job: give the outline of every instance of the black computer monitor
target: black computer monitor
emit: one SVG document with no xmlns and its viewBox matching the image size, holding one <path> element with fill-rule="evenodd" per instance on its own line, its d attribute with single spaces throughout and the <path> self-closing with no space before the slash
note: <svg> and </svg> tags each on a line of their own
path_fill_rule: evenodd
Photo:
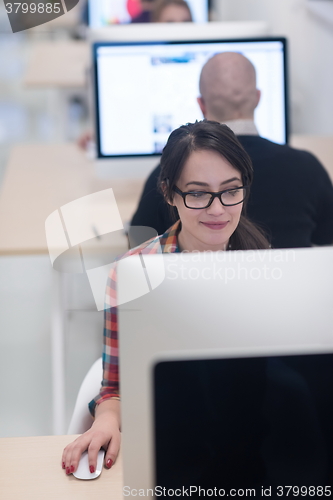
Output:
<svg viewBox="0 0 333 500">
<path fill-rule="evenodd" d="M 155 487 L 186 497 L 184 490 L 193 498 L 208 496 L 234 496 L 238 498 L 247 492 L 246 496 L 278 498 L 298 495 L 307 498 L 320 496 L 321 492 L 328 494 L 333 481 L 333 435 L 332 430 L 333 408 L 333 353 L 270 356 L 235 356 L 164 361 L 156 364 L 154 375 Z"/>
<path fill-rule="evenodd" d="M 201 70 L 206 61 L 215 54 L 224 51 L 234 51 L 242 53 L 254 64 L 257 74 L 257 87 L 261 90 L 262 96 L 255 113 L 255 121 L 261 136 L 281 144 L 286 143 L 288 138 L 287 72 L 286 65 L 286 40 L 282 38 L 262 38 L 256 39 L 221 40 L 199 40 L 152 42 L 111 42 L 95 43 L 93 47 L 94 61 L 97 150 L 99 158 L 115 158 L 152 157 L 160 155 L 171 131 L 183 124 L 204 118 L 196 100 L 199 95 L 199 78 Z"/>
<path fill-rule="evenodd" d="M 88 5 L 88 18 L 89 28 L 96 29 L 108 26 L 114 24 L 123 24 L 131 23 L 133 18 L 139 13 L 139 2 L 136 0 L 89 0 Z M 208 22 L 208 0 L 186 0 L 191 11 L 192 17 L 194 22 Z"/>
</svg>

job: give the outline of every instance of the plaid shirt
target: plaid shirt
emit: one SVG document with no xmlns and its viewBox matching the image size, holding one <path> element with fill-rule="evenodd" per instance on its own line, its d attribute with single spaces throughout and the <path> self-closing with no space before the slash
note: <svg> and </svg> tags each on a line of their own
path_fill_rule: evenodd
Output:
<svg viewBox="0 0 333 500">
<path fill-rule="evenodd" d="M 106 300 L 104 316 L 104 332 L 103 355 L 103 377 L 102 386 L 99 395 L 92 400 L 89 404 L 89 409 L 93 417 L 96 405 L 108 399 L 113 398 L 119 399 L 119 382 L 118 359 L 119 355 L 118 348 L 118 332 L 116 291 L 117 279 L 117 262 L 115 261 L 111 269 L 108 280 L 106 290 Z M 180 230 L 180 221 L 177 221 L 171 228 L 162 235 L 155 238 L 127 252 L 122 258 L 141 253 L 145 254 L 166 253 L 172 253 L 179 252 L 178 241 L 177 236 Z"/>
</svg>

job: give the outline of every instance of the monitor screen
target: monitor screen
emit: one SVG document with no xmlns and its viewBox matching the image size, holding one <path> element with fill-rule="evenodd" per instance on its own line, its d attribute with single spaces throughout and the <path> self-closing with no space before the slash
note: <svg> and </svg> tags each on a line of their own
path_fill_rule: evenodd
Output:
<svg viewBox="0 0 333 500">
<path fill-rule="evenodd" d="M 216 40 L 149 42 L 106 42 L 94 44 L 95 98 L 97 146 L 98 157 L 103 158 L 160 155 L 171 131 L 183 124 L 204 118 L 196 100 L 199 95 L 199 78 L 202 67 L 208 59 L 217 53 L 227 51 L 240 52 L 254 64 L 257 74 L 257 86 L 261 91 L 261 99 L 255 113 L 255 121 L 261 136 L 278 143 L 287 142 L 286 40 L 282 38 L 270 39 Z"/>
<path fill-rule="evenodd" d="M 287 496 L 288 490 L 292 496 L 302 496 L 307 498 L 321 492 L 320 487 L 333 484 L 333 436 L 332 432 L 333 404 L 333 353 L 280 356 L 208 358 L 165 361 L 156 364 L 154 375 L 155 488 L 185 495 L 187 491 L 193 499 L 209 495 L 215 491 L 217 497 L 242 496 L 242 491 L 247 491 L 247 496 L 279 498 Z"/>
<path fill-rule="evenodd" d="M 89 27 L 94 29 L 108 26 L 111 24 L 120 24 L 131 23 L 133 18 L 140 14 L 141 11 L 139 2 L 136 0 L 89 0 L 88 7 L 88 11 Z M 192 17 L 194 22 L 208 22 L 208 0 L 186 0 L 191 11 Z"/>
</svg>

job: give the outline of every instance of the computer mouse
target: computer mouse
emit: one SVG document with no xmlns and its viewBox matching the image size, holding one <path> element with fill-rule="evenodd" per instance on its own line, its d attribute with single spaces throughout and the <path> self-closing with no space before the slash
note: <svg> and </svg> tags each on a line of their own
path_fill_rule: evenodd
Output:
<svg viewBox="0 0 333 500">
<path fill-rule="evenodd" d="M 105 454 L 105 450 L 101 449 L 98 453 L 96 471 L 92 474 L 89 469 L 88 455 L 87 451 L 83 452 L 77 470 L 73 474 L 76 478 L 85 480 L 89 480 L 97 478 L 100 475 L 103 468 L 104 458 Z"/>
</svg>

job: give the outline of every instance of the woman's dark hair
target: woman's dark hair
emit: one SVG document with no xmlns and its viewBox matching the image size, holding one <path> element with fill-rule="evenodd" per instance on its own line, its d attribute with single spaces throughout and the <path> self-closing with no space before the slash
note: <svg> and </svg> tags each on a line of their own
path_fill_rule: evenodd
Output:
<svg viewBox="0 0 333 500">
<path fill-rule="evenodd" d="M 161 16 L 163 10 L 170 5 L 174 5 L 185 8 L 188 12 L 191 19 L 191 21 L 193 21 L 192 14 L 190 9 L 189 6 L 185 0 L 156 0 L 156 3 L 152 12 L 152 21 L 154 22 L 158 22 Z"/>
<path fill-rule="evenodd" d="M 251 159 L 229 127 L 214 121 L 203 120 L 195 123 L 189 123 L 180 127 L 172 132 L 163 151 L 160 164 L 161 170 L 158 184 L 163 193 L 166 200 L 172 200 L 174 196 L 174 188 L 179 178 L 185 163 L 192 152 L 204 150 L 216 152 L 226 159 L 241 174 L 243 186 L 248 186 L 246 199 L 243 204 L 243 209 L 238 226 L 230 238 L 229 243 L 232 250 L 260 249 L 269 248 L 269 244 L 262 232 L 245 216 L 246 203 L 253 178 L 253 169 Z"/>
</svg>

